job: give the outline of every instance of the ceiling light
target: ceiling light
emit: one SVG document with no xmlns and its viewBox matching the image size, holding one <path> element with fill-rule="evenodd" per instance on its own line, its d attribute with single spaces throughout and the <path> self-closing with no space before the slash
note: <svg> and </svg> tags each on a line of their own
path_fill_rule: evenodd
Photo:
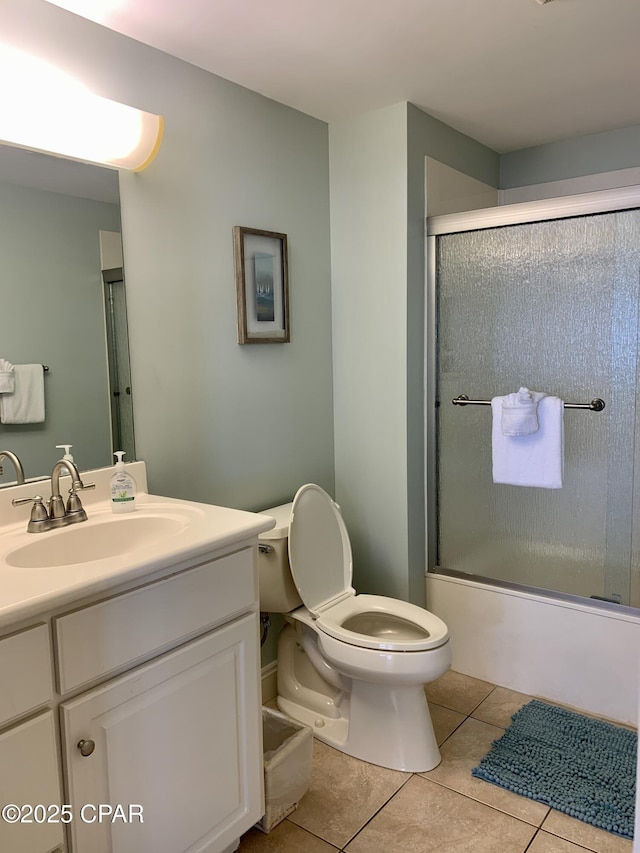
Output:
<svg viewBox="0 0 640 853">
<path fill-rule="evenodd" d="M 12 84 L 3 86 L 0 95 L 0 141 L 11 145 L 58 155 L 77 160 L 139 171 L 149 164 L 159 149 L 163 127 L 163 118 L 96 95 L 73 78 L 51 65 L 0 42 L 0 77 Z"/>
</svg>

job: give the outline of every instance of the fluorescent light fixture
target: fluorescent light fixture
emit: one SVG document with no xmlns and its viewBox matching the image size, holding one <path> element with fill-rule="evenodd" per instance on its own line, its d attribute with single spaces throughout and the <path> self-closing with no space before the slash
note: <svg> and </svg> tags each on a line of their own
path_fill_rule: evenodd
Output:
<svg viewBox="0 0 640 853">
<path fill-rule="evenodd" d="M 163 130 L 163 118 L 96 95 L 76 80 L 49 63 L 0 42 L 0 76 L 5 82 L 0 92 L 0 142 L 82 161 L 138 171 L 149 165 L 159 148 Z"/>
</svg>

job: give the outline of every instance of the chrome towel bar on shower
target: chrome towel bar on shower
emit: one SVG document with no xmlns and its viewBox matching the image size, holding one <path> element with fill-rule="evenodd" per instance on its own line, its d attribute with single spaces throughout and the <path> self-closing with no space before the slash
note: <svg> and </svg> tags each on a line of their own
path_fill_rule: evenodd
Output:
<svg viewBox="0 0 640 853">
<path fill-rule="evenodd" d="M 564 408 L 577 409 L 585 409 L 596 412 L 601 412 L 605 407 L 605 402 L 600 398 L 596 398 L 588 403 L 564 403 Z M 466 394 L 460 394 L 451 401 L 453 405 L 461 406 L 472 405 L 491 405 L 491 400 L 470 400 Z"/>
</svg>

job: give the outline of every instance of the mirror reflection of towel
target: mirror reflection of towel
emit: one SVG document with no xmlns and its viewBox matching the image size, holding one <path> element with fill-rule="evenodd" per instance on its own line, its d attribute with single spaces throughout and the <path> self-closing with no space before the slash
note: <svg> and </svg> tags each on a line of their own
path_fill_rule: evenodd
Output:
<svg viewBox="0 0 640 853">
<path fill-rule="evenodd" d="M 0 394 L 7 393 L 13 393 L 15 389 L 14 365 L 4 358 L 0 358 Z"/>
<path fill-rule="evenodd" d="M 13 393 L 0 394 L 0 422 L 7 424 L 42 423 L 45 419 L 44 369 L 42 364 L 14 365 L 15 387 Z"/>
</svg>

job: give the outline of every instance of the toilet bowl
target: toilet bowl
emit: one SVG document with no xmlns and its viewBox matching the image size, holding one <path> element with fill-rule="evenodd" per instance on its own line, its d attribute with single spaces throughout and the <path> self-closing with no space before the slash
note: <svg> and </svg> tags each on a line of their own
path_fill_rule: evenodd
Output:
<svg viewBox="0 0 640 853">
<path fill-rule="evenodd" d="M 341 751 L 371 763 L 393 769 L 416 772 L 431 770 L 441 762 L 423 686 L 444 674 L 451 666 L 451 650 L 447 625 L 435 615 L 415 605 L 383 596 L 356 594 L 352 583 L 352 554 L 348 533 L 338 506 L 318 485 L 308 484 L 299 489 L 292 503 L 262 511 L 276 519 L 276 527 L 259 536 L 260 608 L 264 611 L 284 614 L 286 624 L 278 639 L 278 708 L 293 718 L 312 727 L 317 738 Z"/>
</svg>

